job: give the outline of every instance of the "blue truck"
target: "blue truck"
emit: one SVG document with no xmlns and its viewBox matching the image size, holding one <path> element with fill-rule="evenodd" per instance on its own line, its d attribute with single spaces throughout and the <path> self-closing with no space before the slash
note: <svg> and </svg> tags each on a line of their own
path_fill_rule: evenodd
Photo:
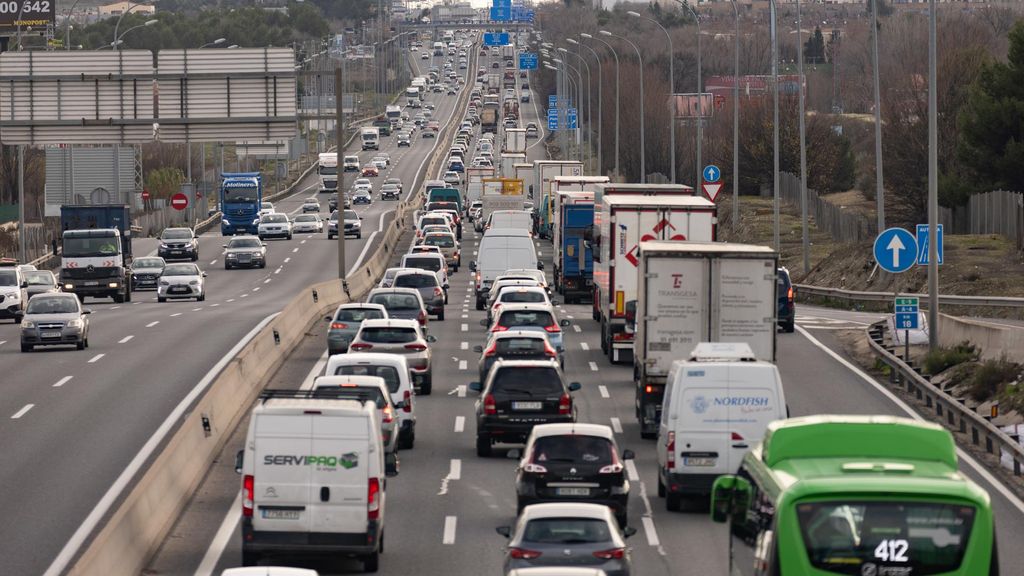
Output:
<svg viewBox="0 0 1024 576">
<path fill-rule="evenodd" d="M 62 248 L 60 274 L 60 284 L 63 291 L 75 293 L 83 303 L 86 296 L 101 297 L 111 297 L 117 303 L 131 301 L 131 278 L 132 244 L 130 210 L 128 205 L 65 205 L 61 207 Z"/>
<path fill-rule="evenodd" d="M 232 235 L 240 233 L 257 234 L 263 190 L 261 174 L 257 172 L 239 172 L 237 173 L 223 173 L 220 191 L 220 204 L 222 216 L 221 229 L 222 235 Z"/>
<path fill-rule="evenodd" d="M 592 249 L 588 240 L 594 223 L 594 205 L 589 203 L 583 204 L 563 204 L 560 208 L 558 257 L 556 271 L 556 287 L 563 295 L 566 303 L 576 303 L 591 297 L 593 288 L 593 258 Z"/>
</svg>

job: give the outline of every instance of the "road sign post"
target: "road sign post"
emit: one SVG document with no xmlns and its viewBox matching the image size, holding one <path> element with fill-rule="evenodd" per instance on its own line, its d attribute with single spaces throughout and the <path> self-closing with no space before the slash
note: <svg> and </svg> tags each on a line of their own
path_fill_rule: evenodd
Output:
<svg viewBox="0 0 1024 576">
<path fill-rule="evenodd" d="M 909 330 L 919 330 L 919 297 L 903 296 L 896 295 L 894 302 L 894 326 L 896 330 L 904 330 L 904 361 L 908 363 L 910 359 L 909 344 Z"/>
</svg>

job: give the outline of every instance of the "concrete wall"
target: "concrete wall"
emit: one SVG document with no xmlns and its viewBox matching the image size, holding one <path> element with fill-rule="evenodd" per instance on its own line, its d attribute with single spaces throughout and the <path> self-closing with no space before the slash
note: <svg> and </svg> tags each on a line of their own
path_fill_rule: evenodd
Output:
<svg viewBox="0 0 1024 576">
<path fill-rule="evenodd" d="M 998 324 L 940 314 L 939 321 L 939 337 L 940 345 L 944 347 L 950 347 L 966 340 L 979 348 L 983 359 L 998 359 L 1002 357 L 1015 361 L 1020 361 L 1024 356 L 1024 327 L 1013 326 L 1006 324 Z"/>
</svg>

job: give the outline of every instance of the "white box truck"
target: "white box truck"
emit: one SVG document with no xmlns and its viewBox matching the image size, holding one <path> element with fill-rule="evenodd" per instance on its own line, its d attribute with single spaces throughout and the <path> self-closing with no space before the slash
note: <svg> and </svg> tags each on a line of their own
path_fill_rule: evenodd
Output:
<svg viewBox="0 0 1024 576">
<path fill-rule="evenodd" d="M 778 253 L 766 246 L 714 242 L 644 241 L 639 244 L 635 274 L 637 286 L 634 349 L 635 406 L 643 437 L 653 437 L 657 432 L 667 375 L 673 361 L 687 357 L 698 343 L 741 343 L 747 345 L 757 360 L 774 362 L 776 349 L 776 292 Z"/>
<path fill-rule="evenodd" d="M 655 240 L 680 240 L 712 242 L 716 240 L 717 206 L 705 198 L 689 196 L 603 196 L 600 206 L 595 202 L 594 230 L 598 235 L 593 239 L 594 277 L 594 318 L 601 322 L 601 348 L 613 363 L 631 363 L 633 355 L 633 329 L 632 322 L 637 300 L 637 271 L 639 246 L 641 242 Z"/>
<path fill-rule="evenodd" d="M 514 165 L 523 163 L 528 159 L 525 153 L 510 153 L 502 152 L 499 161 L 499 177 L 511 179 L 514 177 Z"/>
<path fill-rule="evenodd" d="M 420 93 L 420 88 L 413 86 L 411 86 L 406 89 L 405 93 L 407 106 L 410 108 L 421 108 Z"/>
<path fill-rule="evenodd" d="M 483 178 L 492 179 L 494 176 L 494 169 L 486 167 L 468 167 L 466 170 L 466 190 L 464 202 L 464 206 L 470 206 L 475 200 L 480 200 L 483 193 Z"/>
<path fill-rule="evenodd" d="M 527 145 L 526 130 L 522 128 L 512 128 L 504 130 L 504 140 L 501 151 L 504 153 L 512 153 L 514 154 L 525 153 Z"/>
<path fill-rule="evenodd" d="M 491 213 L 496 210 L 525 210 L 525 194 L 510 194 L 508 188 L 503 186 L 502 179 L 484 179 L 481 199 L 482 203 L 481 216 L 474 222 L 475 228 L 478 232 L 483 232 L 483 227 Z"/>
<path fill-rule="evenodd" d="M 319 192 L 323 193 L 328 192 L 336 192 L 338 188 L 338 154 L 333 152 L 328 152 L 318 154 L 318 162 L 317 171 L 319 179 Z"/>
<path fill-rule="evenodd" d="M 551 238 L 551 231 L 552 215 L 550 211 L 551 207 L 551 201 L 549 187 L 552 178 L 556 176 L 583 176 L 583 162 L 575 161 L 548 160 L 535 161 L 533 185 L 534 202 L 538 212 L 538 225 L 536 229 L 540 237 Z"/>
<path fill-rule="evenodd" d="M 361 149 L 364 151 L 369 150 L 379 150 L 380 133 L 378 128 L 374 127 L 365 127 L 360 130 Z"/>
</svg>

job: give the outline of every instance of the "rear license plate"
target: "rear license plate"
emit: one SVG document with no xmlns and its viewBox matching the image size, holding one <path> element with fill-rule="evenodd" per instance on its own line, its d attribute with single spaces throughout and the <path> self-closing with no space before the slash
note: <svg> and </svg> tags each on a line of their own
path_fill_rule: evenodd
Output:
<svg viewBox="0 0 1024 576">
<path fill-rule="evenodd" d="M 556 488 L 556 495 L 561 496 L 581 496 L 585 497 L 590 495 L 590 488 L 578 488 L 564 487 L 562 488 Z"/>
<path fill-rule="evenodd" d="M 264 509 L 261 509 L 261 514 L 264 519 L 277 520 L 298 520 L 300 517 L 300 510 L 294 510 Z"/>
<path fill-rule="evenodd" d="M 515 401 L 511 404 L 514 410 L 539 410 L 542 406 L 542 402 L 533 402 Z"/>
<path fill-rule="evenodd" d="M 59 332 L 43 332 L 41 335 L 42 338 L 59 338 L 61 337 L 61 333 Z"/>
<path fill-rule="evenodd" d="M 714 466 L 716 462 L 716 458 L 702 457 L 688 457 L 683 459 L 683 466 L 706 467 Z"/>
<path fill-rule="evenodd" d="M 87 281 L 83 283 L 86 286 L 98 286 L 99 282 L 97 281 Z"/>
</svg>

